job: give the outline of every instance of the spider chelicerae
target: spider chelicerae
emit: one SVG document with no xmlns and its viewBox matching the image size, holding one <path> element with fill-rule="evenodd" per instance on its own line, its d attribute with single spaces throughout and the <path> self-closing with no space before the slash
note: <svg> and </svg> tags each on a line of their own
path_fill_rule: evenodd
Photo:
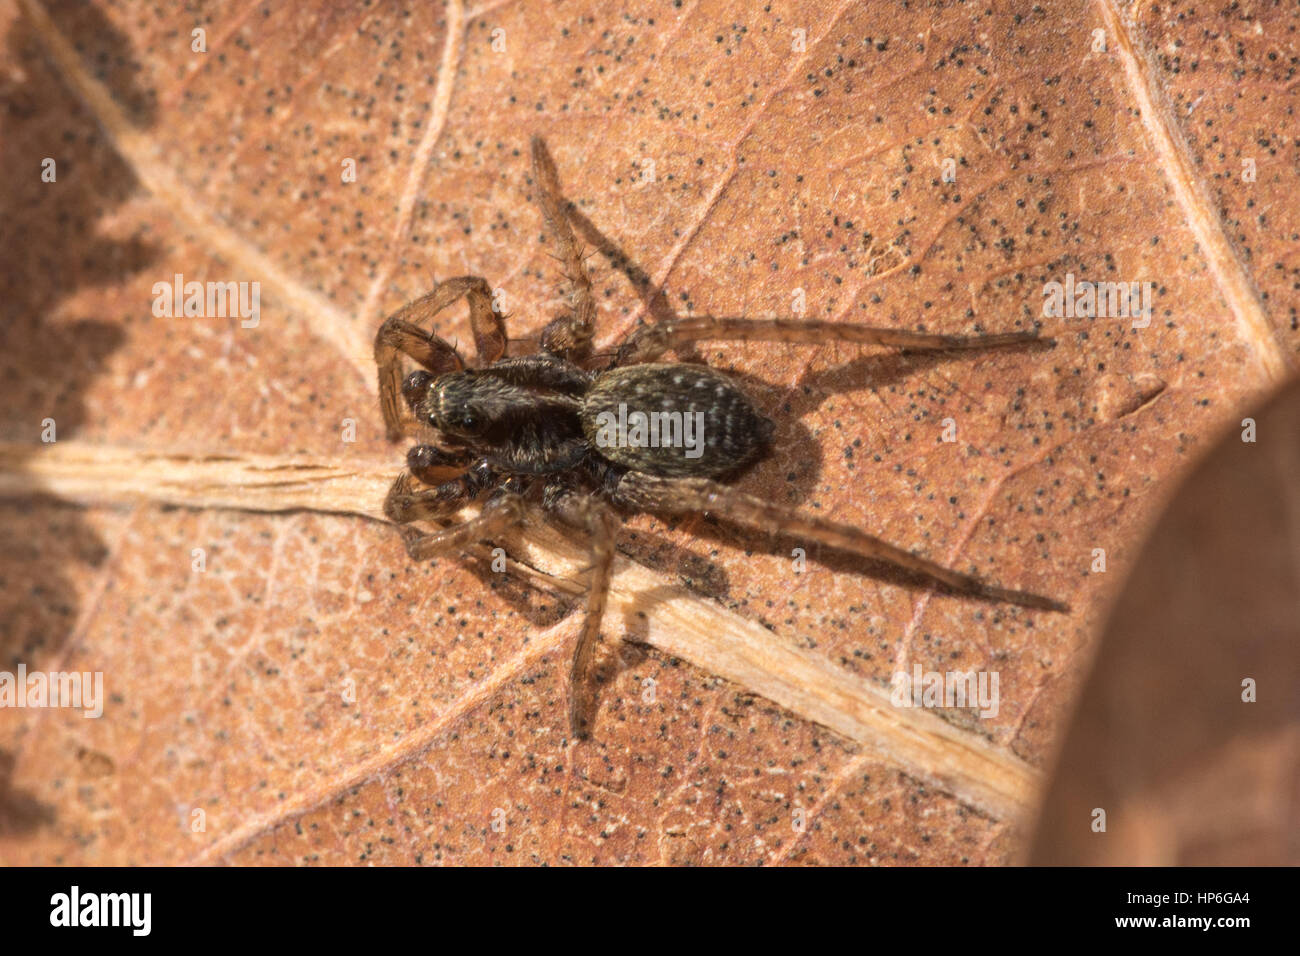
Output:
<svg viewBox="0 0 1300 956">
<path fill-rule="evenodd" d="M 530 150 L 541 211 L 557 245 L 567 284 L 568 309 L 544 326 L 535 354 L 507 357 L 507 333 L 487 282 L 476 275 L 449 279 L 386 319 L 374 340 L 381 404 L 390 441 L 423 432 L 431 441 L 413 447 L 385 502 L 385 514 L 401 528 L 408 552 L 415 561 L 464 548 L 520 524 L 530 503 L 587 534 L 591 555 L 585 616 L 571 662 L 569 718 L 574 737 L 587 737 L 594 716 L 594 658 L 608 593 L 619 514 L 640 511 L 667 514 L 704 513 L 887 563 L 959 593 L 1043 610 L 1068 611 L 1067 605 L 1036 594 L 994 586 L 848 526 L 806 514 L 737 490 L 728 483 L 767 452 L 773 426 L 733 379 L 707 366 L 657 361 L 668 351 L 703 339 L 818 344 L 834 341 L 922 350 L 979 349 L 1049 342 L 1028 331 L 959 337 L 812 320 L 763 320 L 696 315 L 638 325 L 605 356 L 592 355 L 596 308 L 582 250 L 575 236 L 553 161 L 541 137 L 533 137 Z M 478 360 L 470 367 L 453 346 L 420 325 L 464 296 Z M 413 521 L 443 522 L 467 503 L 482 499 L 482 512 L 466 522 L 423 532 L 407 526 Z M 403 354 L 422 366 L 404 377 Z M 402 415 L 399 395 L 416 420 Z"/>
</svg>

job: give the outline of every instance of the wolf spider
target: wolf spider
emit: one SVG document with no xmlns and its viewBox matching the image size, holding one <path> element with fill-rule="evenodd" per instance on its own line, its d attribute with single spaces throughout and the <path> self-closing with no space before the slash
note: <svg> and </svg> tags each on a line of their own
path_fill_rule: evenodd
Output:
<svg viewBox="0 0 1300 956">
<path fill-rule="evenodd" d="M 1045 341 L 1032 332 L 964 336 L 938 335 L 813 320 L 756 320 L 706 315 L 671 319 L 637 327 L 625 336 L 603 368 L 591 352 L 596 310 L 591 283 L 563 201 L 557 171 L 541 137 L 531 140 L 532 163 L 543 217 L 556 240 L 568 288 L 569 309 L 544 326 L 537 353 L 508 358 L 504 317 L 493 308 L 489 283 L 477 276 L 451 278 L 387 318 L 374 344 L 382 410 L 390 441 L 429 425 L 438 444 L 418 444 L 407 453 L 408 468 L 391 487 L 383 510 L 394 523 L 446 519 L 468 501 L 486 499 L 479 515 L 463 523 L 429 532 L 401 528 L 409 555 L 417 561 L 467 546 L 521 524 L 528 501 L 588 534 L 591 560 L 586 612 L 571 664 L 569 719 L 574 737 L 587 737 L 594 712 L 594 653 L 607 600 L 619 512 L 648 511 L 663 514 L 710 513 L 733 522 L 766 528 L 893 565 L 962 594 L 1039 609 L 1067 611 L 1066 605 L 1040 595 L 1002 588 L 941 565 L 850 526 L 807 515 L 734 489 L 725 483 L 766 453 L 773 427 L 732 379 L 706 366 L 656 362 L 666 351 L 700 340 L 770 341 L 811 344 L 833 341 L 929 350 L 985 348 Z M 640 442 L 613 441 L 597 427 L 623 403 L 643 413 L 683 413 L 675 435 L 682 440 L 687 414 L 700 426 L 694 457 L 683 441 L 663 446 L 643 431 Z M 466 300 L 478 362 L 469 368 L 453 346 L 420 325 L 463 296 Z M 402 354 L 422 366 L 403 378 Z M 670 440 L 674 437 L 672 416 L 658 419 Z M 399 413 L 399 394 L 416 419 L 412 423 Z"/>
</svg>

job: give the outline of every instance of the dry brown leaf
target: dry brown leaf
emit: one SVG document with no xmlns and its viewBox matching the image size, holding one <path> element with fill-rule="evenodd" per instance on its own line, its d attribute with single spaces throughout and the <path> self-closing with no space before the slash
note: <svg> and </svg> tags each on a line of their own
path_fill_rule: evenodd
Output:
<svg viewBox="0 0 1300 956">
<path fill-rule="evenodd" d="M 1170 479 L 1232 409 L 1285 375 L 1295 348 L 1295 13 L 1082 3 L 931 9 L 853 4 L 550 5 L 329 5 L 316 12 L 221 3 L 163 20 L 153 7 L 1 2 L 5 262 L 0 297 L 5 340 L 3 664 L 103 671 L 110 700 L 101 720 L 58 709 L 0 713 L 0 858 L 12 862 L 1005 862 L 1020 850 L 1017 822 L 1060 730 L 1094 625 Z M 393 531 L 367 518 L 405 451 L 383 442 L 368 346 L 379 319 L 444 276 L 477 272 L 505 291 L 515 336 L 534 336 L 559 303 L 525 161 L 528 134 L 545 134 L 593 245 L 603 342 L 670 310 L 778 316 L 802 289 L 810 316 L 953 332 L 1027 327 L 1039 318 L 1044 284 L 1066 275 L 1155 282 L 1155 318 L 1145 330 L 1118 319 L 1049 320 L 1056 350 L 934 358 L 863 355 L 851 348 L 703 345 L 699 356 L 761 382 L 763 408 L 780 420 L 776 455 L 744 480 L 747 490 L 867 528 L 945 562 L 1072 602 L 1072 616 L 1035 614 L 936 594 L 812 550 L 806 573 L 792 573 L 790 547 L 704 520 L 631 522 L 616 601 L 647 616 L 610 615 L 607 642 L 626 632 L 661 649 L 624 645 L 589 744 L 565 742 L 566 656 L 576 629 L 573 543 L 539 528 L 510 543 L 510 575 L 468 557 L 412 566 Z M 892 673 L 913 667 L 998 671 L 1002 706 L 993 719 L 883 707 Z M 261 322 L 152 317 L 152 286 L 174 276 L 261 282 Z M 55 447 L 37 441 L 45 417 L 59 424 Z M 57 184 L 38 177 L 45 156 L 58 160 Z M 1107 551 L 1107 574 L 1089 573 L 1096 547 Z M 207 53 L 190 52 L 194 28 L 206 29 Z M 357 160 L 358 181 L 340 181 L 344 159 Z M 469 339 L 459 314 L 442 331 Z"/>
</svg>

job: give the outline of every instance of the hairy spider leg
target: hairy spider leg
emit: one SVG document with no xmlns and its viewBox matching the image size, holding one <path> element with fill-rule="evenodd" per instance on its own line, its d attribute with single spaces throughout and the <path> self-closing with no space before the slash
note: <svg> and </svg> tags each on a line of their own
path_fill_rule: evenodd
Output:
<svg viewBox="0 0 1300 956">
<path fill-rule="evenodd" d="M 533 171 L 539 190 L 538 201 L 550 232 L 555 237 L 566 283 L 571 310 L 547 323 L 541 334 L 540 346 L 543 350 L 573 361 L 580 361 L 590 354 L 595 325 L 595 302 L 582 248 L 577 241 L 568 217 L 555 164 L 542 138 L 535 135 L 531 140 Z"/>
<path fill-rule="evenodd" d="M 587 604 L 571 661 L 570 678 L 569 722 L 572 737 L 586 740 L 594 723 L 597 698 L 595 683 L 598 645 L 610 586 L 619 519 L 608 502 L 591 494 L 579 494 L 553 483 L 544 490 L 544 506 L 565 524 L 586 530 L 589 548 Z"/>
<path fill-rule="evenodd" d="M 407 453 L 407 468 L 412 475 L 426 485 L 436 486 L 446 479 L 448 470 L 466 471 L 472 460 L 469 451 L 462 449 L 446 449 L 426 444 L 413 446 Z"/>
<path fill-rule="evenodd" d="M 872 559 L 880 560 L 937 582 L 958 593 L 1030 608 L 1069 613 L 1067 604 L 1034 593 L 1003 588 L 951 569 L 850 526 L 803 514 L 797 511 L 753 496 L 705 478 L 667 479 L 631 472 L 622 477 L 614 493 L 617 501 L 648 511 L 673 514 L 704 512 L 726 520 L 762 529 L 777 529 L 781 535 L 806 539 Z"/>
<path fill-rule="evenodd" d="M 475 492 L 467 473 L 432 488 L 415 490 L 411 472 L 402 472 L 391 485 L 384 504 L 384 513 L 392 521 L 398 524 L 427 520 L 439 520 L 447 517 L 472 499 Z"/>
<path fill-rule="evenodd" d="M 525 515 L 525 505 L 522 495 L 506 492 L 488 499 L 480 514 L 460 524 L 430 532 L 423 532 L 408 527 L 400 528 L 409 556 L 417 561 L 427 560 L 440 554 L 462 550 L 480 540 L 490 539 L 521 524 Z"/>
</svg>

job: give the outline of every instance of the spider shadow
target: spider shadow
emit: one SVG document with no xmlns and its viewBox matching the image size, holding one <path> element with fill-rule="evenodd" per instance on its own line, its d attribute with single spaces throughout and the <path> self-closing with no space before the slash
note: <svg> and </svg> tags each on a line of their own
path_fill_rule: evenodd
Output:
<svg viewBox="0 0 1300 956">
<path fill-rule="evenodd" d="M 605 630 L 605 649 L 593 669 L 596 699 L 603 704 L 616 707 L 616 701 L 608 697 L 607 689 L 615 683 L 620 673 L 638 667 L 653 658 L 672 666 L 681 659 L 654 646 L 649 638 L 649 618 L 655 606 L 676 599 L 678 585 L 665 585 L 639 592 L 635 604 L 627 608 L 619 621 L 620 625 L 616 631 Z M 736 694 L 751 698 L 759 696 L 744 688 L 738 686 L 733 688 Z M 784 711 L 780 705 L 770 704 Z"/>
<path fill-rule="evenodd" d="M 664 535 L 653 530 L 633 529 L 620 528 L 617 543 L 620 553 L 630 557 L 651 570 L 674 577 L 682 588 L 699 596 L 721 601 L 730 593 L 731 581 L 728 572 L 721 563 L 671 541 Z"/>
<path fill-rule="evenodd" d="M 487 549 L 465 550 L 454 557 L 458 564 L 478 579 L 483 588 L 506 602 L 532 626 L 540 630 L 550 627 L 567 617 L 573 610 L 573 597 L 558 586 L 544 589 L 531 577 L 495 571 L 492 566 L 494 559 L 489 550 L 497 546 L 491 542 Z"/>
<path fill-rule="evenodd" d="M 542 629 L 552 626 L 583 607 L 585 596 L 573 594 L 557 584 L 548 588 L 531 575 L 503 573 L 493 569 L 495 541 L 482 545 L 456 553 L 452 559 L 476 578 L 484 588 L 502 599 L 534 627 Z M 654 531 L 632 530 L 620 527 L 615 544 L 619 553 L 630 557 L 649 568 L 679 578 L 681 586 L 695 594 L 721 600 L 730 591 L 730 578 L 720 564 L 672 542 Z M 530 501 L 531 519 L 546 521 L 580 549 L 586 543 L 581 531 L 544 512 L 538 503 Z M 629 537 L 635 546 L 630 550 L 627 546 Z"/>
<path fill-rule="evenodd" d="M 959 595 L 966 600 L 1005 606 L 993 599 L 956 591 L 922 574 L 845 550 L 785 533 L 778 529 L 762 529 L 709 514 L 692 515 L 694 536 L 734 549 L 767 554 L 784 553 L 792 558 L 789 548 L 804 547 L 807 557 L 830 571 L 852 574 L 911 589 Z M 736 487 L 767 500 L 783 502 L 794 511 L 807 503 L 817 485 L 823 464 L 824 442 L 818 442 L 803 423 L 776 417 L 777 427 L 770 453 L 741 475 Z M 813 373 L 801 381 L 799 391 L 792 397 L 778 403 L 783 413 L 800 416 L 816 409 L 835 393 L 849 389 L 859 382 L 864 369 L 874 384 L 884 386 L 953 360 L 952 352 L 867 355 L 847 363 Z M 744 373 L 729 373 L 749 387 L 751 395 L 778 391 L 764 380 Z M 849 452 L 855 439 L 860 436 L 865 450 L 870 448 L 867 435 L 856 436 L 845 431 L 840 438 Z M 823 390 L 811 385 L 824 379 L 844 382 L 846 387 Z M 674 525 L 688 516 L 663 516 L 658 519 Z M 747 485 L 743 479 L 753 472 L 753 480 Z M 972 356 L 970 352 L 961 352 L 958 357 Z"/>
<path fill-rule="evenodd" d="M 669 662 L 676 660 L 675 656 L 654 646 L 649 638 L 649 616 L 656 605 L 674 600 L 678 588 L 674 585 L 665 585 L 638 593 L 636 603 L 624 611 L 617 631 L 606 629 L 603 633 L 607 646 L 593 670 L 597 700 L 616 707 L 616 701 L 607 700 L 606 688 L 614 684 L 621 672 L 636 668 L 652 657 Z M 991 599 L 954 592 L 942 584 L 885 563 L 814 546 L 809 555 L 827 568 L 861 574 L 916 590 L 932 590 L 940 594 L 953 594 L 965 600 L 1002 607 L 1006 606 Z M 728 525 L 729 534 L 719 534 L 719 540 L 732 544 L 739 526 Z M 845 740 L 846 745 L 856 752 L 859 746 L 857 742 Z M 736 692 L 749 696 L 756 696 L 741 687 Z M 771 704 L 786 713 L 789 709 L 776 704 Z"/>
<path fill-rule="evenodd" d="M 0 72 L 0 164 L 13 173 L 0 181 L 0 245 L 5 251 L 0 277 L 0 377 L 6 402 L 0 414 L 0 437 L 10 449 L 8 467 L 21 472 L 24 462 L 40 454 L 44 432 L 61 441 L 75 435 L 87 418 L 88 387 L 126 336 L 119 322 L 97 317 L 51 319 L 65 299 L 82 289 L 114 284 L 146 267 L 158 254 L 154 246 L 139 238 L 117 239 L 100 234 L 97 225 L 139 189 L 137 178 L 47 57 L 43 39 L 21 14 L 6 33 L 8 71 Z M 59 665 L 79 614 L 77 585 L 103 564 L 109 549 L 78 508 L 46 492 L 0 499 L 0 669 L 12 673 L 20 662 L 33 671 Z M 134 81 L 139 72 L 129 41 L 92 5 L 56 4 L 49 14 L 88 70 L 108 86 L 113 96 L 141 129 L 155 122 L 154 97 Z M 0 753 L 0 836 L 25 835 L 54 821 L 54 811 L 12 783 L 22 739 L 34 726 L 30 717 L 7 735 Z M 45 182 L 46 157 L 54 161 L 54 181 Z"/>
<path fill-rule="evenodd" d="M 664 289 L 655 285 L 650 275 L 638 265 L 629 253 L 604 233 L 570 200 L 566 200 L 565 205 L 576 233 L 605 258 L 614 269 L 625 276 L 644 303 L 647 311 L 655 321 L 663 321 L 677 318 Z"/>
</svg>

